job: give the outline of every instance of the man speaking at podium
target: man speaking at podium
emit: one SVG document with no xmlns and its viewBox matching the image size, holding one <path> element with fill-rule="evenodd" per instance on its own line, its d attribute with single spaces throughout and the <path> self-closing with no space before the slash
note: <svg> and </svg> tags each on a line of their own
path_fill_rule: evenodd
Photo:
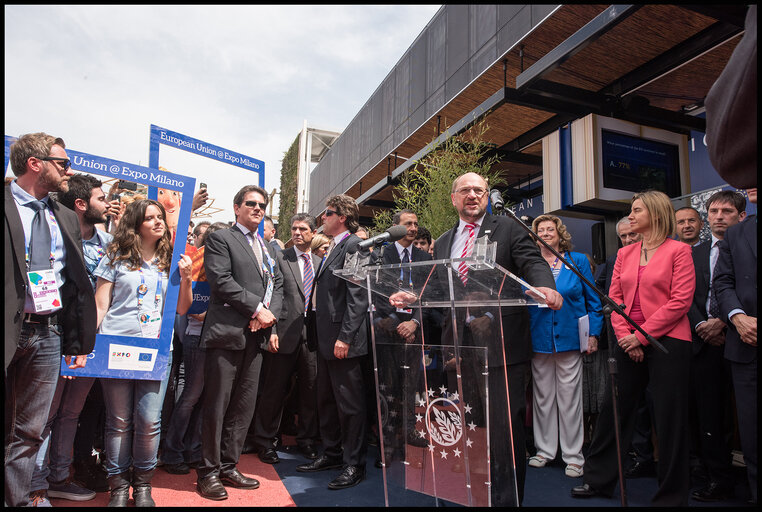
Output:
<svg viewBox="0 0 762 512">
<path fill-rule="evenodd" d="M 522 502 L 526 469 L 525 452 L 525 391 L 532 351 L 528 312 L 524 306 L 502 308 L 505 356 L 509 394 L 506 398 L 503 370 L 503 355 L 501 347 L 488 346 L 489 378 L 490 465 L 492 506 L 515 506 Z M 457 225 L 437 239 L 434 251 L 434 260 L 470 257 L 477 238 L 487 236 L 490 242 L 497 242 L 496 263 L 523 279 L 546 296 L 546 304 L 555 311 L 561 308 L 563 299 L 555 289 L 555 281 L 549 268 L 535 243 L 525 231 L 510 218 L 486 213 L 489 191 L 486 181 L 479 174 L 467 173 L 454 180 L 451 197 L 452 202 L 460 217 Z M 508 424 L 505 407 L 507 397 L 510 401 L 510 412 L 514 458 L 504 439 Z M 467 268 L 460 269 L 461 279 L 455 279 L 454 286 L 468 289 Z M 515 461 L 518 504 L 514 496 L 510 469 Z M 448 338 L 450 315 L 445 315 L 444 337 L 443 344 L 453 343 Z M 437 275 L 443 284 L 447 282 L 446 269 L 440 268 Z M 477 322 L 490 318 L 486 315 L 469 323 L 475 328 Z M 468 338 L 471 327 L 465 326 L 463 336 Z"/>
</svg>

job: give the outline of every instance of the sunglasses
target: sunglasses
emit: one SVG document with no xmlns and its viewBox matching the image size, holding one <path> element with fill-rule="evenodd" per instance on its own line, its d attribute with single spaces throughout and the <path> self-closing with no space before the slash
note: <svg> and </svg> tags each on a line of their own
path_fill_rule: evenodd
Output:
<svg viewBox="0 0 762 512">
<path fill-rule="evenodd" d="M 60 162 L 60 164 L 64 171 L 66 171 L 71 167 L 71 163 L 70 159 L 61 157 L 42 157 L 44 158 L 39 158 L 40 160 L 45 161 L 49 161 Z"/>
<path fill-rule="evenodd" d="M 335 214 L 339 215 L 338 214 L 338 213 L 339 212 L 327 209 L 326 208 L 325 215 L 325 216 L 329 217 Z"/>
<path fill-rule="evenodd" d="M 250 201 L 245 201 L 244 203 L 247 207 L 254 208 L 258 206 L 261 210 L 265 210 L 267 203 L 258 202 L 249 200 Z"/>
</svg>

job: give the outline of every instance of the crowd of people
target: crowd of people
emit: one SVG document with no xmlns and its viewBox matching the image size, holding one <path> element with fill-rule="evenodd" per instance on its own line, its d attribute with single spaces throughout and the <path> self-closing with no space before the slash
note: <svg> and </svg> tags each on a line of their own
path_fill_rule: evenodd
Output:
<svg viewBox="0 0 762 512">
<path fill-rule="evenodd" d="M 589 256 L 573 250 L 572 237 L 559 217 L 546 214 L 530 220 L 534 240 L 516 220 L 488 213 L 489 190 L 483 177 L 469 172 L 454 180 L 451 198 L 459 221 L 435 241 L 413 210 L 396 211 L 392 223 L 406 227 L 407 235 L 370 255 L 360 243 L 369 233 L 359 225 L 359 205 L 346 194 L 328 198 L 319 234 L 316 218 L 300 212 L 288 220 L 288 249 L 277 242 L 273 223 L 264 216 L 269 194 L 257 185 L 244 186 L 233 199 L 234 222 L 194 224 L 181 260 L 171 269 L 174 234 L 164 202 L 139 198 L 123 206 L 108 201 L 97 178 L 72 172 L 63 140 L 40 132 L 21 136 L 11 147 L 11 163 L 16 179 L 6 186 L 5 217 L 6 314 L 5 331 L 5 505 L 50 506 L 49 497 L 86 501 L 108 490 L 111 506 L 127 506 L 131 492 L 136 506 L 153 506 L 151 480 L 158 466 L 172 475 L 196 472 L 198 494 L 208 500 L 227 499 L 226 487 L 257 489 L 261 483 L 237 470 L 241 453 L 256 453 L 263 463 L 277 464 L 283 435 L 292 434 L 305 461 L 295 469 L 300 472 L 336 471 L 328 489 L 343 490 L 364 481 L 367 445 L 380 435 L 372 377 L 368 291 L 336 274 L 354 252 L 394 264 L 471 257 L 477 238 L 497 243 L 496 262 L 539 290 L 541 307 L 502 308 L 505 336 L 488 347 L 488 417 L 492 506 L 521 505 L 527 468 L 545 467 L 561 455 L 567 477 L 584 479 L 571 496 L 612 495 L 618 479 L 614 411 L 601 360 L 606 352 L 617 361 L 622 449 L 640 454 L 639 445 L 658 439 L 658 464 L 647 452 L 626 469 L 629 478 L 654 470 L 659 482 L 653 505 L 686 506 L 689 499 L 720 501 L 732 494 L 731 449 L 733 398 L 752 499 L 756 503 L 756 216 L 745 215 L 746 198 L 738 192 L 720 191 L 705 201 L 711 240 L 700 241 L 702 221 L 695 208 L 677 210 L 662 192 L 646 191 L 633 195 L 630 213 L 615 226 L 623 247 L 596 270 Z M 165 299 L 173 276 L 179 284 L 172 348 L 163 380 L 60 376 L 61 355 L 70 370 L 85 367 L 97 333 L 159 338 Z M 464 344 L 475 343 L 498 319 L 475 308 L 416 316 L 393 298 L 377 312 L 400 343 L 451 344 L 456 329 Z M 604 317 L 600 292 L 607 293 L 648 336 L 617 315 Z M 206 310 L 193 310 L 192 283 L 206 281 L 211 292 Z M 469 268 L 464 265 L 449 286 L 469 291 Z M 691 470 L 701 468 L 706 484 L 691 494 Z M 432 277 L 434 284 L 449 282 L 444 265 Z M 412 285 L 417 277 L 402 270 L 400 280 Z M 102 229 L 109 215 L 116 219 L 110 234 Z M 749 202 L 756 203 L 756 189 L 747 189 Z M 593 360 L 598 370 L 590 374 L 584 366 Z"/>
</svg>

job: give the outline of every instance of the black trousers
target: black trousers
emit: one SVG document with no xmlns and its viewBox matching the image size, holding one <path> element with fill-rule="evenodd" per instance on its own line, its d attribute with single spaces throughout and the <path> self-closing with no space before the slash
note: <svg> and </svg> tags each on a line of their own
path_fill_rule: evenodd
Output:
<svg viewBox="0 0 762 512">
<path fill-rule="evenodd" d="M 247 432 L 255 410 L 262 359 L 259 347 L 253 341 L 249 341 L 244 350 L 233 350 L 210 348 L 206 349 L 204 377 L 202 432 L 202 459 L 197 471 L 199 478 L 230 472 L 236 468 Z"/>
<path fill-rule="evenodd" d="M 693 402 L 696 411 L 699 454 L 701 462 L 705 465 L 710 480 L 718 483 L 726 488 L 732 488 L 734 484 L 732 468 L 732 456 L 728 436 L 728 428 L 732 421 L 730 362 L 724 359 L 724 346 L 714 346 L 705 344 L 698 353 L 693 355 L 691 371 L 691 386 Z"/>
<path fill-rule="evenodd" d="M 618 408 L 620 413 L 622 457 L 626 457 L 626 449 L 631 444 L 639 400 L 645 388 L 650 384 L 653 401 L 654 413 L 653 421 L 659 441 L 659 459 L 657 470 L 659 487 L 652 500 L 653 506 L 688 506 L 690 486 L 688 422 L 689 418 L 691 347 L 690 342 L 666 337 L 659 340 L 670 353 L 665 354 L 653 346 L 644 347 L 645 361 L 636 364 L 617 344 L 609 349 L 617 361 Z M 597 421 L 584 467 L 584 482 L 606 495 L 612 496 L 618 480 L 618 470 L 611 390 L 610 384 L 606 390 L 605 400 Z"/>
<path fill-rule="evenodd" d="M 309 351 L 306 343 L 302 342 L 293 353 L 286 354 L 263 352 L 261 392 L 252 425 L 254 434 L 253 441 L 259 448 L 274 448 L 273 440 L 279 431 L 286 398 L 292 376 L 296 374 L 296 383 L 299 403 L 296 441 L 299 446 L 315 445 L 319 436 L 319 428 L 317 410 L 317 356 L 315 351 Z"/>
<path fill-rule="evenodd" d="M 367 407 L 363 376 L 362 357 L 326 360 L 317 352 L 317 386 L 320 433 L 324 447 L 324 454 L 330 457 L 342 457 L 346 465 L 365 465 L 367 423 L 366 408 Z"/>
</svg>

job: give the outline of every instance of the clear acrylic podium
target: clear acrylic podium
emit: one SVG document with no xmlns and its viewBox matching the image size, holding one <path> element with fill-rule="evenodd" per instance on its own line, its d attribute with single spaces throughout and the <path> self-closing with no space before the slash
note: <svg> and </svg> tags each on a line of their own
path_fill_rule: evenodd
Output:
<svg viewBox="0 0 762 512">
<path fill-rule="evenodd" d="M 503 323 L 504 308 L 538 305 L 534 297 L 545 298 L 540 292 L 494 262 L 496 244 L 487 244 L 486 238 L 477 240 L 473 257 L 389 265 L 380 265 L 380 250 L 396 250 L 376 247 L 374 256 L 350 254 L 337 275 L 366 289 L 372 306 L 369 311 L 379 426 L 379 447 L 382 459 L 385 506 L 441 505 L 440 500 L 469 506 L 518 505 L 515 471 L 516 464 L 525 464 L 523 451 L 515 457 L 512 452 L 510 408 L 507 390 L 506 357 L 503 338 L 510 335 L 511 326 Z"/>
</svg>

